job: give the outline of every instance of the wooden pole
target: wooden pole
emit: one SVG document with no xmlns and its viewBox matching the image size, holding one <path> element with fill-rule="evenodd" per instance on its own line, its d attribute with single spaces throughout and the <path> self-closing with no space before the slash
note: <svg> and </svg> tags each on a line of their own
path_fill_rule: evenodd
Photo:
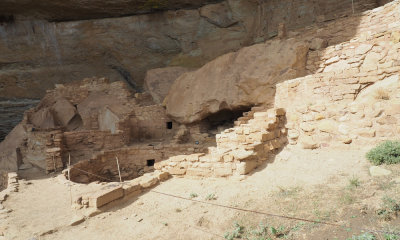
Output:
<svg viewBox="0 0 400 240">
<path fill-rule="evenodd" d="M 70 173 L 71 157 L 69 152 L 68 170 L 68 176 L 69 184 L 70 198 L 70 202 L 72 207 L 72 191 L 71 187 L 72 189 L 70 177 Z"/>
<path fill-rule="evenodd" d="M 120 170 L 119 161 L 117 156 L 115 156 L 117 162 L 118 170 L 120 181 L 121 184 L 122 182 L 121 174 Z"/>
<path fill-rule="evenodd" d="M 53 163 L 54 173 L 56 173 L 56 166 L 54 153 L 53 152 L 52 157 Z"/>
</svg>

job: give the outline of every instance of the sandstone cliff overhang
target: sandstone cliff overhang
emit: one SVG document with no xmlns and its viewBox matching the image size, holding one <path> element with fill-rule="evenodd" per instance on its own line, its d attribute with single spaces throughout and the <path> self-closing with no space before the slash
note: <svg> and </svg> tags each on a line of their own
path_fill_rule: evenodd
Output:
<svg viewBox="0 0 400 240">
<path fill-rule="evenodd" d="M 282 40 L 278 39 L 244 48 L 237 52 L 233 52 L 222 56 L 213 61 L 196 71 L 183 74 L 173 84 L 164 102 L 167 110 L 167 114 L 177 121 L 183 123 L 190 123 L 199 121 L 212 114 L 222 110 L 233 110 L 255 105 L 272 103 L 275 92 L 275 84 L 282 81 L 298 77 L 305 75 L 306 60 L 309 47 L 307 42 L 299 41 L 293 38 L 292 39 Z"/>
<path fill-rule="evenodd" d="M 186 8 L 197 8 L 208 3 L 219 2 L 218 0 L 199 0 L 195 1 L 187 0 L 91 0 L 87 1 L 79 0 L 37 0 L 33 1 L 17 0 L 2 0 L 0 3 L 0 18 L 2 15 L 5 20 L 11 20 L 13 15 L 17 15 L 30 18 L 35 18 L 44 19 L 52 21 L 59 21 L 80 20 L 101 18 L 118 17 L 130 15 L 142 14 L 165 10 L 173 10 Z"/>
</svg>

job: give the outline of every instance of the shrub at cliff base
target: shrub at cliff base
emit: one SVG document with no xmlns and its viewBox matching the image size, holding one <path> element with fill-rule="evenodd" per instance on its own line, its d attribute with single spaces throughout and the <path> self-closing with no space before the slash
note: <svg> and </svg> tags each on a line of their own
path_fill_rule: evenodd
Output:
<svg viewBox="0 0 400 240">
<path fill-rule="evenodd" d="M 369 151 L 366 155 L 367 159 L 375 165 L 386 164 L 395 164 L 400 163 L 400 141 L 385 141 L 373 149 Z"/>
</svg>

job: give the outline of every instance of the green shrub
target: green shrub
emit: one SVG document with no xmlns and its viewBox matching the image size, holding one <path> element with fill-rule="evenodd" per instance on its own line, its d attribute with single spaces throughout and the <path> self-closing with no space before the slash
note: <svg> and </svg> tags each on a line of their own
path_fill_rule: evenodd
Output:
<svg viewBox="0 0 400 240">
<path fill-rule="evenodd" d="M 363 234 L 362 234 L 358 236 L 354 236 L 351 238 L 346 239 L 348 240 L 375 240 L 377 239 L 373 234 L 369 233 L 365 233 Z"/>
<path fill-rule="evenodd" d="M 384 164 L 382 163 L 389 164 L 395 164 L 400 163 L 400 141 L 385 141 L 373 149 L 369 151 L 366 155 L 367 159 L 374 164 L 377 165 Z"/>
<path fill-rule="evenodd" d="M 382 198 L 382 203 L 381 207 L 377 212 L 377 214 L 385 220 L 389 221 L 398 216 L 400 212 L 400 201 L 398 201 L 394 199 L 387 196 L 386 196 Z"/>
</svg>

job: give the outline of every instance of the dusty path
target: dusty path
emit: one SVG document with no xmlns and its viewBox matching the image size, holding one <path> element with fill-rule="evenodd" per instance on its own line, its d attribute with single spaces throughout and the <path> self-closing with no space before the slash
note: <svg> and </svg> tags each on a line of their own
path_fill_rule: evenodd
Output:
<svg viewBox="0 0 400 240">
<path fill-rule="evenodd" d="M 4 205 L 7 209 L 14 210 L 1 222 L 6 239 L 28 239 L 35 236 L 39 239 L 84 239 L 88 240 L 129 239 L 220 239 L 235 221 L 251 224 L 261 221 L 264 217 L 169 197 L 150 192 L 144 193 L 136 199 L 113 203 L 104 213 L 88 219 L 78 226 L 68 226 L 75 212 L 70 207 L 69 187 L 56 178 L 29 180 L 31 184 L 27 185 L 25 181 L 21 181 L 20 191 L 11 195 Z M 368 173 L 369 163 L 364 159 L 365 150 L 338 149 L 340 150 L 324 149 L 312 151 L 286 148 L 270 163 L 244 179 L 202 179 L 174 178 L 158 186 L 154 190 L 185 197 L 198 196 L 193 199 L 209 201 L 220 204 L 281 214 L 297 214 L 310 218 L 315 212 L 315 201 L 319 204 L 318 211 L 333 211 L 332 220 L 345 214 L 344 210 L 340 210 L 328 200 L 320 201 L 322 199 L 336 199 L 337 195 L 343 192 L 351 177 L 356 177 L 361 182 L 368 182 L 371 178 Z M 40 236 L 53 228 L 54 232 Z M 321 189 L 331 189 L 322 194 Z M 73 195 L 79 190 L 73 187 Z M 300 235 L 305 239 L 312 239 L 306 236 Z M 207 197 L 211 199 L 214 193 L 214 199 L 206 200 Z"/>
</svg>

